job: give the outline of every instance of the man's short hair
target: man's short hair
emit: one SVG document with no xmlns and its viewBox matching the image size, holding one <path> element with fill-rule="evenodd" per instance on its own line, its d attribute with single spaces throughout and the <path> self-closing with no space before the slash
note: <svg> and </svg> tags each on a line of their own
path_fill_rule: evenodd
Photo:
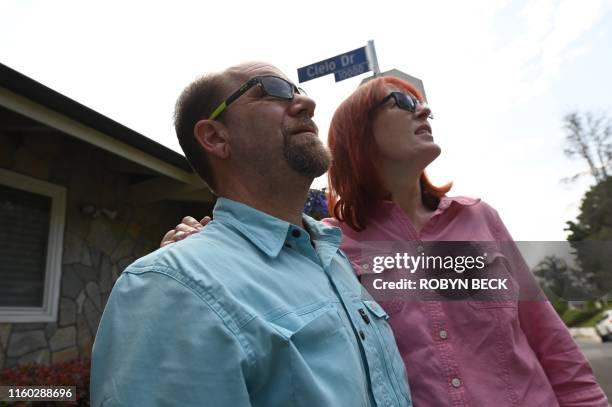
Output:
<svg viewBox="0 0 612 407">
<path fill-rule="evenodd" d="M 211 73 L 199 77 L 185 88 L 179 97 L 175 105 L 174 122 L 175 128 L 179 142 L 184 153 L 195 172 L 214 190 L 216 186 L 210 162 L 206 153 L 195 139 L 194 128 L 198 121 L 209 117 L 212 111 L 223 101 L 226 96 L 228 79 L 232 77 L 226 73 Z M 221 117 L 214 120 L 224 122 Z"/>
</svg>

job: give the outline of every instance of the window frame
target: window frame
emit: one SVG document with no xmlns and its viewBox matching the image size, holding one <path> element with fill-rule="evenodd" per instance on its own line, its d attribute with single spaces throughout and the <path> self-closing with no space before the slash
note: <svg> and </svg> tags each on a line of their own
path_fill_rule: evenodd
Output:
<svg viewBox="0 0 612 407">
<path fill-rule="evenodd" d="M 62 186 L 38 179 L 5 169 L 0 168 L 0 184 L 16 189 L 49 197 L 51 201 L 48 242 L 45 263 L 45 277 L 43 295 L 43 302 L 41 307 L 0 307 L 0 323 L 10 323 L 55 322 L 57 318 L 61 285 L 63 245 L 66 205 L 66 188 Z"/>
</svg>

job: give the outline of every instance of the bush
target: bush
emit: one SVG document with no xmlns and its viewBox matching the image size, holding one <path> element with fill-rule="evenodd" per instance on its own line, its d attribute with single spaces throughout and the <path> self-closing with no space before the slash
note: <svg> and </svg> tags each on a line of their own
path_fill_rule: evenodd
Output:
<svg viewBox="0 0 612 407">
<path fill-rule="evenodd" d="M 11 403 L 10 405 L 21 407 L 22 406 L 90 406 L 89 386 L 90 366 L 90 360 L 83 359 L 46 366 L 48 365 L 29 364 L 0 370 L 0 382 L 2 385 L 25 386 L 76 386 L 76 402 L 51 402 L 47 401 L 35 402 L 21 402 Z M 0 402 L 0 406 L 9 406 L 8 402 Z"/>
<path fill-rule="evenodd" d="M 563 315 L 568 311 L 569 307 L 567 301 L 563 300 L 556 300 L 551 302 L 555 310 L 560 317 L 563 318 Z"/>
<path fill-rule="evenodd" d="M 574 309 L 568 310 L 564 313 L 562 318 L 568 327 L 577 327 L 582 326 L 586 322 L 593 319 L 593 317 L 602 312 L 601 310 L 596 308 L 587 308 L 585 309 Z"/>
</svg>

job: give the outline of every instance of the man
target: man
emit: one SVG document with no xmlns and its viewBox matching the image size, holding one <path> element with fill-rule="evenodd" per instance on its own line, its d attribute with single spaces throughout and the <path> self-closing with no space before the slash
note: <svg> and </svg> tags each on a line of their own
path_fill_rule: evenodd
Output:
<svg viewBox="0 0 612 407">
<path fill-rule="evenodd" d="M 130 265 L 116 282 L 103 315 L 93 349 L 91 385 L 92 405 L 128 406 L 189 405 L 222 406 L 411 406 L 403 364 L 382 308 L 363 291 L 343 253 L 339 250 L 340 232 L 301 214 L 311 180 L 325 172 L 331 158 L 317 136 L 317 128 L 312 119 L 316 105 L 272 65 L 245 64 L 197 80 L 185 89 L 176 105 L 175 125 L 181 146 L 194 168 L 219 196 L 211 223 L 197 235 L 154 252 Z"/>
</svg>

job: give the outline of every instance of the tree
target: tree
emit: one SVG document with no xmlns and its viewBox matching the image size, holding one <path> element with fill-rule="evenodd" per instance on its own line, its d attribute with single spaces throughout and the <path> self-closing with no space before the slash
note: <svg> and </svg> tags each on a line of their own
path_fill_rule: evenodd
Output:
<svg viewBox="0 0 612 407">
<path fill-rule="evenodd" d="M 580 211 L 576 222 L 570 221 L 567 222 L 568 227 L 564 229 L 569 231 L 568 241 L 573 242 L 577 242 L 587 240 L 612 240 L 612 177 L 608 177 L 591 187 L 585 194 L 581 204 Z"/>
<path fill-rule="evenodd" d="M 581 176 L 590 174 L 595 178 L 596 182 L 601 182 L 607 178 L 611 168 L 612 160 L 612 121 L 603 114 L 597 115 L 591 112 L 582 113 L 576 112 L 571 112 L 564 117 L 564 128 L 566 135 L 567 146 L 563 151 L 569 158 L 580 157 L 586 161 L 589 169 L 564 179 L 567 182 L 573 182 Z"/>
<path fill-rule="evenodd" d="M 546 257 L 537 264 L 533 271 L 547 297 L 561 318 L 568 308 L 567 301 L 565 294 L 565 288 L 570 279 L 569 272 L 567 263 L 564 260 L 552 255 Z"/>
<path fill-rule="evenodd" d="M 612 174 L 612 121 L 604 115 L 596 115 L 591 112 L 582 113 L 572 112 L 564 117 L 567 147 L 564 151 L 568 157 L 579 157 L 585 160 L 588 166 L 588 170 L 565 179 L 565 181 L 574 181 L 582 175 L 591 174 L 597 183 L 586 192 L 581 204 L 580 211 L 576 221 L 568 221 L 566 230 L 569 231 L 568 240 L 575 251 L 577 263 L 580 267 L 585 292 L 589 292 L 590 300 L 600 297 L 612 291 L 612 177 L 608 174 Z"/>
<path fill-rule="evenodd" d="M 533 271 L 539 281 L 540 284 L 549 298 L 553 295 L 557 297 L 563 297 L 566 285 L 570 282 L 571 278 L 568 266 L 564 260 L 552 255 L 549 255 L 539 262 Z"/>
<path fill-rule="evenodd" d="M 568 221 L 566 230 L 569 231 L 568 240 L 574 249 L 578 263 L 586 280 L 586 284 L 591 290 L 591 299 L 598 298 L 611 292 L 612 288 L 612 177 L 607 177 L 590 188 L 584 196 L 576 222 Z"/>
</svg>

